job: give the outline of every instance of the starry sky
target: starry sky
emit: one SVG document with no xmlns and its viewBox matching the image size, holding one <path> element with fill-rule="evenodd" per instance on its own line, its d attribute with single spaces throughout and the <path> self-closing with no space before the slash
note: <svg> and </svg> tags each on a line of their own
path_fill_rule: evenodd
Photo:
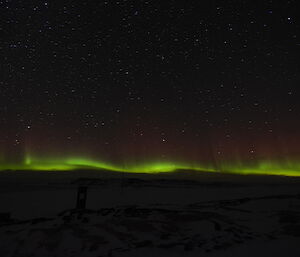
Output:
<svg viewBox="0 0 300 257">
<path fill-rule="evenodd" d="M 300 154 L 299 88 L 300 66 L 298 55 L 300 45 L 296 1 L 253 1 L 247 0 L 209 1 L 150 1 L 146 0 L 134 1 L 125 0 L 115 1 L 42 1 L 0 0 L 0 7 L 0 158 L 1 162 L 21 162 L 26 154 L 42 156 L 86 156 L 114 162 L 154 160 L 172 160 L 198 162 L 215 162 L 219 160 L 236 161 L 287 159 L 299 160 Z"/>
</svg>

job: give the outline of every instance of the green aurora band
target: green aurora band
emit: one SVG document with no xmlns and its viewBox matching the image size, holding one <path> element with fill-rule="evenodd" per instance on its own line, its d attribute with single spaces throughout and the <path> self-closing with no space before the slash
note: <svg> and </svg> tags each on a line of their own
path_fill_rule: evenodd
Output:
<svg viewBox="0 0 300 257">
<path fill-rule="evenodd" d="M 180 170 L 190 170 L 195 171 L 223 173 L 240 174 L 274 175 L 289 176 L 300 176 L 300 162 L 283 160 L 285 161 L 274 161 L 270 160 L 264 161 L 258 161 L 246 164 L 241 162 L 223 162 L 212 165 L 203 165 L 197 164 L 179 163 L 170 161 L 162 162 L 147 162 L 138 164 L 116 165 L 103 161 L 94 160 L 87 158 L 74 157 L 66 158 L 39 158 L 27 155 L 22 163 L 16 164 L 0 164 L 0 171 L 9 170 L 60 171 L 85 170 L 104 170 L 128 173 L 155 173 L 174 172 Z"/>
</svg>

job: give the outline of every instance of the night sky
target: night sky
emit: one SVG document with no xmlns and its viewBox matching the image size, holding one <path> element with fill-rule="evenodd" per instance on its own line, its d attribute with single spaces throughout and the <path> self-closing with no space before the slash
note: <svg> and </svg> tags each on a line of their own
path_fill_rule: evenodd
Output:
<svg viewBox="0 0 300 257">
<path fill-rule="evenodd" d="M 300 160 L 300 123 L 299 116 L 300 110 L 299 95 L 300 65 L 298 55 L 300 43 L 296 1 L 253 1 L 247 0 L 207 1 L 34 1 L 6 0 L 0 2 L 0 164 L 31 162 L 27 158 L 69 158 L 74 156 L 124 165 L 124 163 L 163 162 L 205 163 L 211 166 L 220 163 L 277 162 L 295 164 Z"/>
</svg>

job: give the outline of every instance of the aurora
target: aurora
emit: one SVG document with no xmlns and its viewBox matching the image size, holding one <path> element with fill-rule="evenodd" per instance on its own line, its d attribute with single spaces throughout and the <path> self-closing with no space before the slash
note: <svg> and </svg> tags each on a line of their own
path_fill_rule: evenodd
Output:
<svg viewBox="0 0 300 257">
<path fill-rule="evenodd" d="M 61 158 L 43 158 L 31 155 L 27 155 L 21 163 L 11 164 L 0 163 L 0 171 L 8 170 L 39 171 L 61 171 L 84 170 L 105 170 L 114 172 L 135 173 L 146 173 L 153 174 L 170 172 L 174 172 L 182 170 L 188 170 L 202 172 L 224 173 L 246 175 L 269 175 L 292 176 L 300 176 L 300 162 L 283 160 L 282 161 L 270 160 L 262 160 L 250 162 L 222 162 L 215 164 L 201 164 L 185 162 L 167 161 L 146 161 L 138 163 L 119 164 L 115 164 L 90 158 L 77 156 Z"/>
</svg>

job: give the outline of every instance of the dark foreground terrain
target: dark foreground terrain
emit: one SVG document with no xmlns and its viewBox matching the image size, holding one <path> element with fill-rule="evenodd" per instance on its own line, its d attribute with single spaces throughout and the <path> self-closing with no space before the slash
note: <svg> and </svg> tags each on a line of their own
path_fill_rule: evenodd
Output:
<svg viewBox="0 0 300 257">
<path fill-rule="evenodd" d="M 205 175 L 190 180 L 181 174 L 174 176 L 147 176 L 141 175 L 129 176 L 119 175 L 113 176 L 89 174 L 85 179 L 80 172 L 61 176 L 17 173 L 12 175 L 8 172 L 0 175 L 1 182 L 0 199 L 0 256 L 30 257 L 73 256 L 116 256 L 269 256 L 284 256 L 295 257 L 300 255 L 300 180 L 295 178 L 253 177 L 241 177 Z M 86 208 L 76 208 L 77 186 L 88 186 Z"/>
</svg>

